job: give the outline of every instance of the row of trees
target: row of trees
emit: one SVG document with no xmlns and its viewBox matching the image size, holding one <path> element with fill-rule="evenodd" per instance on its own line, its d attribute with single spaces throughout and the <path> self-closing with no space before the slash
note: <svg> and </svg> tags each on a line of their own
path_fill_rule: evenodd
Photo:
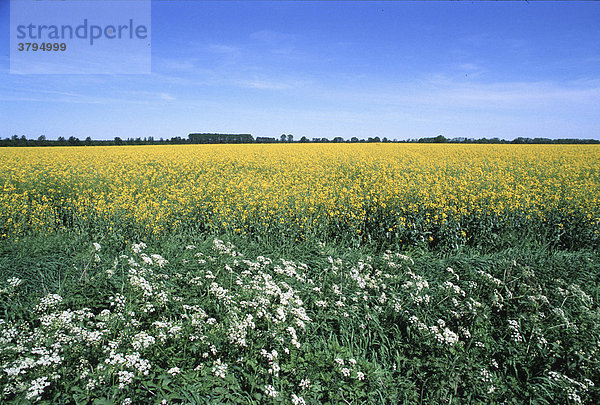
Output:
<svg viewBox="0 0 600 405">
<path fill-rule="evenodd" d="M 111 140 L 94 140 L 89 136 L 83 140 L 73 136 L 66 138 L 61 136 L 56 140 L 49 140 L 43 134 L 36 139 L 29 139 L 24 135 L 20 136 L 14 135 L 10 138 L 0 139 L 0 146 L 88 146 L 111 145 L 137 145 L 160 144 L 180 144 L 189 143 L 188 139 L 179 137 L 174 137 L 170 139 L 166 139 L 161 138 L 157 140 L 152 137 L 146 137 L 128 138 L 124 139 L 117 137 Z"/>
<path fill-rule="evenodd" d="M 366 139 L 361 139 L 354 137 L 348 140 L 341 137 L 336 137 L 331 140 L 327 138 L 315 138 L 309 139 L 303 136 L 296 142 L 292 134 L 282 134 L 279 139 L 268 137 L 259 137 L 255 139 L 249 134 L 228 135 L 210 134 L 190 134 L 188 138 L 174 137 L 167 139 L 150 137 L 124 138 L 116 137 L 111 140 L 94 140 L 88 136 L 84 141 L 72 136 L 68 138 L 60 137 L 56 140 L 48 140 L 43 134 L 36 139 L 28 139 L 25 135 L 19 136 L 15 135 L 10 138 L 0 139 L 0 147 L 13 146 L 88 146 L 111 145 L 140 145 L 173 144 L 214 143 L 381 143 L 455 143 L 478 144 L 600 144 L 600 140 L 592 139 L 560 139 L 538 138 L 526 138 L 520 137 L 513 140 L 507 140 L 496 138 L 489 139 L 485 138 L 476 139 L 470 138 L 456 138 L 448 139 L 441 135 L 435 137 L 403 140 L 389 140 L 388 138 L 370 137 Z"/>
</svg>

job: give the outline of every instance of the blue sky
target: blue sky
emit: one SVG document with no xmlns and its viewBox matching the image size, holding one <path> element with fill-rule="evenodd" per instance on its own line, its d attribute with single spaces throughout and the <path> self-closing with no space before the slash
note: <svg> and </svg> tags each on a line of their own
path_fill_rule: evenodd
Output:
<svg viewBox="0 0 600 405">
<path fill-rule="evenodd" d="M 147 75 L 17 75 L 9 73 L 9 0 L 0 0 L 0 138 L 16 134 L 36 138 L 42 134 L 53 140 L 59 136 L 102 139 L 154 136 L 168 138 L 196 132 L 251 133 L 255 136 L 278 136 L 284 133 L 299 137 L 383 137 L 402 139 L 434 136 L 513 139 L 517 137 L 600 138 L 600 2 L 272 2 L 152 1 L 152 73 Z"/>
</svg>

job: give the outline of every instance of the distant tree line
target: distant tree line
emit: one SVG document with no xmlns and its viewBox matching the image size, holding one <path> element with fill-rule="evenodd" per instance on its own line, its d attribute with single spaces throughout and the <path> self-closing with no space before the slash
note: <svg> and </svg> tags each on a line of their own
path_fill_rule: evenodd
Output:
<svg viewBox="0 0 600 405">
<path fill-rule="evenodd" d="M 189 139 L 180 137 L 179 136 L 168 139 L 161 138 L 157 139 L 151 136 L 147 137 L 126 138 L 116 137 L 110 140 L 94 140 L 89 136 L 83 140 L 73 136 L 66 138 L 61 136 L 54 140 L 49 140 L 43 134 L 36 139 L 28 139 L 25 135 L 19 136 L 14 134 L 11 138 L 0 139 L 0 147 L 5 146 L 103 146 L 138 145 L 171 144 L 187 144 L 192 143 Z"/>
<path fill-rule="evenodd" d="M 188 136 L 190 143 L 197 143 L 201 144 L 210 143 L 251 143 L 256 142 L 251 134 L 229 134 L 207 133 L 190 133 Z"/>
<path fill-rule="evenodd" d="M 441 143 L 464 144 L 600 144 L 600 140 L 592 139 L 560 139 L 538 138 L 525 138 L 521 137 L 511 140 L 507 140 L 496 138 L 481 138 L 477 139 L 471 138 L 455 138 L 449 139 L 441 135 L 435 137 L 401 140 L 395 139 L 391 140 L 386 137 L 381 138 L 377 136 L 364 139 L 353 137 L 348 140 L 341 137 L 336 137 L 331 140 L 325 137 L 308 139 L 305 135 L 296 141 L 292 134 L 282 134 L 279 138 L 271 137 L 254 137 L 250 134 L 224 134 L 202 133 L 190 133 L 186 139 L 178 136 L 168 139 L 149 137 L 124 138 L 116 137 L 111 140 L 94 140 L 89 136 L 83 140 L 73 136 L 66 138 L 61 136 L 56 140 L 49 140 L 43 134 L 36 139 L 29 139 L 24 135 L 14 135 L 10 138 L 0 139 L 0 147 L 13 146 L 72 146 L 149 145 L 172 144 L 204 144 L 227 143 Z"/>
</svg>

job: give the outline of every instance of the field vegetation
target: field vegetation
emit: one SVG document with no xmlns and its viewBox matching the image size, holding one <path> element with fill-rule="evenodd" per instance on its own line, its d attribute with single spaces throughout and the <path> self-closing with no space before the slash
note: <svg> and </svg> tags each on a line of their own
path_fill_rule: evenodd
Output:
<svg viewBox="0 0 600 405">
<path fill-rule="evenodd" d="M 103 147 L 0 148 L 0 403 L 167 403 L 383 403 L 599 403 L 600 394 L 600 148 L 593 145 L 527 145 L 369 144 L 176 145 Z"/>
</svg>

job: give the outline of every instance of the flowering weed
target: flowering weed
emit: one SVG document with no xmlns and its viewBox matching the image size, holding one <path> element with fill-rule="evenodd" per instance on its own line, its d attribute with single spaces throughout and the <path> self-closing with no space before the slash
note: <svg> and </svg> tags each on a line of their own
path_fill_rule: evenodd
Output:
<svg viewBox="0 0 600 405">
<path fill-rule="evenodd" d="M 390 251 L 371 255 L 349 251 L 312 256 L 310 265 L 297 260 L 255 255 L 230 243 L 216 239 L 194 246 L 183 244 L 171 258 L 141 243 L 131 245 L 112 259 L 98 245 L 89 250 L 89 256 L 100 255 L 100 261 L 91 260 L 87 280 L 79 278 L 60 292 L 41 295 L 26 318 L 4 317 L 0 322 L 0 377 L 2 401 L 89 402 L 103 398 L 115 403 L 178 403 L 196 402 L 263 403 L 271 401 L 288 403 L 437 402 L 500 402 L 519 397 L 542 403 L 593 403 L 599 398 L 600 312 L 597 302 L 598 288 L 571 278 L 568 282 L 534 267 L 542 258 L 523 263 L 521 256 L 509 261 L 501 256 L 477 259 L 458 256 L 443 260 L 408 256 Z M 16 297 L 24 284 L 19 277 L 6 277 L 1 293 L 3 298 Z M 590 269 L 597 269 L 597 256 L 588 256 Z M 561 260 L 556 259 L 553 275 L 560 276 Z M 1 303 L 4 313 L 11 308 L 7 298 Z M 92 287 L 93 295 L 79 293 Z"/>
</svg>

